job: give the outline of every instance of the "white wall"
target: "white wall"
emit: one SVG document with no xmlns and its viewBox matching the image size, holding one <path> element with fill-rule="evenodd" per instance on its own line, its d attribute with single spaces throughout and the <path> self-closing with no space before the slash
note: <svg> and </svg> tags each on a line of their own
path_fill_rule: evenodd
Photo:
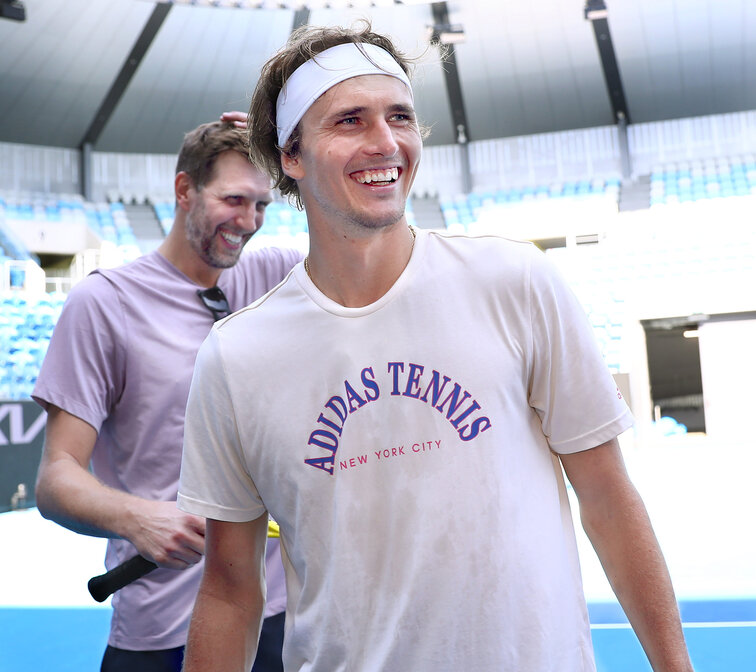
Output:
<svg viewBox="0 0 756 672">
<path fill-rule="evenodd" d="M 25 246 L 29 250 L 37 254 L 51 253 L 73 255 L 99 243 L 85 222 L 62 222 L 15 221 L 6 223 L 7 226 Z"/>
<path fill-rule="evenodd" d="M 64 193 L 80 193 L 80 171 L 79 154 L 78 150 L 6 143 L 0 143 L 0 191 L 22 191 Z"/>
<path fill-rule="evenodd" d="M 709 322 L 698 327 L 706 429 L 707 434 L 714 439 L 753 440 L 753 415 L 756 402 L 756 320 L 740 320 L 736 321 Z"/>
<path fill-rule="evenodd" d="M 730 114 L 709 116 L 632 125 L 628 133 L 629 147 L 633 163 L 633 174 L 638 175 L 648 174 L 655 166 L 689 160 L 725 156 L 737 156 L 756 153 L 756 110 Z"/>
<path fill-rule="evenodd" d="M 604 178 L 622 175 L 617 127 L 609 126 L 596 128 L 474 142 L 469 143 L 470 168 L 475 191 L 527 185 L 534 185 L 598 177 Z M 648 175 L 655 167 L 676 162 L 724 156 L 739 156 L 756 153 L 756 111 L 630 125 L 627 131 L 633 177 Z M 461 152 L 459 146 L 426 147 L 414 190 L 418 195 L 451 196 L 462 192 L 461 169 Z"/>
<path fill-rule="evenodd" d="M 541 184 L 596 177 L 619 176 L 621 171 L 617 128 L 603 127 L 473 142 L 468 147 L 474 190 L 479 191 L 504 187 Z M 689 159 L 756 153 L 756 111 L 630 125 L 627 132 L 634 176 L 648 174 L 655 166 Z M 0 143 L 0 190 L 80 193 L 79 154 L 77 150 Z M 171 193 L 176 156 L 92 152 L 94 200 L 104 200 L 110 192 L 140 195 L 147 193 Z M 413 192 L 417 196 L 455 195 L 463 191 L 462 153 L 458 145 L 426 147 Z"/>
</svg>

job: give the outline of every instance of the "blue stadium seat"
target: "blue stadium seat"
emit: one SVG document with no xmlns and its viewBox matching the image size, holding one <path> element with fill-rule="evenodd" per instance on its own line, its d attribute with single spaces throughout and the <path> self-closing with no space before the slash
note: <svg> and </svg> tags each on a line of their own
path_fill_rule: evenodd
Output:
<svg viewBox="0 0 756 672">
<path fill-rule="evenodd" d="M 43 295 L 36 300 L 27 300 L 21 292 L 12 291 L 0 297 L 0 399 L 16 399 L 29 398 L 49 344 L 53 329 L 65 300 L 65 294 L 59 292 Z"/>
</svg>

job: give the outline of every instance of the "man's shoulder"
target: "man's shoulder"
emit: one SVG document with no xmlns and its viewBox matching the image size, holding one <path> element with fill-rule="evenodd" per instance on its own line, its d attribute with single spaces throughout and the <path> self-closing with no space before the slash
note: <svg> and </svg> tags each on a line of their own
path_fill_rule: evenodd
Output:
<svg viewBox="0 0 756 672">
<path fill-rule="evenodd" d="M 268 290 L 254 299 L 245 306 L 215 324 L 216 328 L 223 328 L 225 333 L 238 329 L 245 331 L 254 331 L 271 322 L 280 326 L 282 319 L 291 319 L 295 312 L 292 307 L 301 293 L 301 289 L 295 277 L 295 272 L 287 272 L 284 278 Z"/>
<path fill-rule="evenodd" d="M 117 287 L 123 283 L 140 277 L 148 273 L 154 273 L 156 269 L 154 254 L 150 253 L 125 264 L 113 267 L 99 267 L 92 271 L 74 287 L 82 291 L 96 291 L 101 287 Z"/>
<path fill-rule="evenodd" d="M 235 287 L 243 294 L 245 303 L 249 303 L 274 287 L 286 277 L 294 266 L 301 261 L 304 255 L 295 249 L 267 247 L 245 252 L 234 267 L 225 271 L 220 283 L 225 288 L 231 289 Z"/>
<path fill-rule="evenodd" d="M 275 269 L 285 268 L 287 273 L 297 263 L 303 259 L 304 254 L 298 250 L 290 248 L 266 247 L 254 249 L 244 253 L 235 267 L 243 271 L 251 269 L 266 269 L 270 268 Z"/>
<path fill-rule="evenodd" d="M 531 241 L 519 239 L 496 233 L 474 234 L 462 233 L 440 230 L 432 230 L 427 233 L 448 247 L 467 247 L 474 253 L 482 253 L 489 249 L 494 248 L 502 251 L 506 251 L 514 255 L 527 255 L 538 249 Z"/>
<path fill-rule="evenodd" d="M 70 309 L 70 305 L 87 306 L 101 306 L 108 310 L 112 309 L 118 301 L 117 297 L 123 294 L 123 288 L 135 284 L 145 284 L 147 278 L 157 271 L 155 260 L 148 254 L 126 264 L 111 268 L 97 268 L 73 286 L 69 294 L 66 307 Z"/>
<path fill-rule="evenodd" d="M 474 234 L 434 231 L 428 232 L 431 240 L 430 250 L 438 263 L 460 264 L 466 269 L 466 273 L 491 278 L 505 277 L 510 279 L 514 277 L 524 277 L 530 274 L 535 266 L 539 266 L 545 254 L 535 245 L 529 241 L 512 238 L 497 234 Z"/>
<path fill-rule="evenodd" d="M 160 270 L 161 266 L 159 253 L 155 251 L 141 256 L 130 262 L 110 268 L 98 268 L 87 276 L 88 278 L 99 276 L 115 284 L 125 279 L 131 279 L 146 274 L 151 274 Z"/>
</svg>

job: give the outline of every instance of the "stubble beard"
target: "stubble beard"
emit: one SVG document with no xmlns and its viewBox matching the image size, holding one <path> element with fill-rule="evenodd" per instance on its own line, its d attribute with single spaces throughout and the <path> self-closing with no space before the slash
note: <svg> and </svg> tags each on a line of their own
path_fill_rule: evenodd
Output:
<svg viewBox="0 0 756 672">
<path fill-rule="evenodd" d="M 197 206 L 187 214 L 185 222 L 186 237 L 191 246 L 202 260 L 210 267 L 223 269 L 232 267 L 238 262 L 243 246 L 236 251 L 226 251 L 222 252 L 217 248 L 216 238 L 219 234 L 216 227 L 212 229 L 212 234 L 205 233 L 211 229 L 211 225 L 207 219 L 205 212 L 204 203 Z"/>
<path fill-rule="evenodd" d="M 338 213 L 334 211 L 334 215 L 339 214 L 350 223 L 354 228 L 359 230 L 374 231 L 382 230 L 390 227 L 398 223 L 405 215 L 405 204 L 403 203 L 382 216 L 377 214 L 362 210 L 351 209 L 346 212 Z"/>
<path fill-rule="evenodd" d="M 404 210 L 389 214 L 381 218 L 369 218 L 365 216 L 358 216 L 351 218 L 351 220 L 355 227 L 371 231 L 382 230 L 390 227 L 398 223 L 404 216 Z"/>
</svg>

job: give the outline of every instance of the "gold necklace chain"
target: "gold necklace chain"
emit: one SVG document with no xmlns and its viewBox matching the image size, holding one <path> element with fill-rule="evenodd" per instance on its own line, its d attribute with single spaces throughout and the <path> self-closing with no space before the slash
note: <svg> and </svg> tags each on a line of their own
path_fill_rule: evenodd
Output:
<svg viewBox="0 0 756 672">
<path fill-rule="evenodd" d="M 309 262 L 309 254 L 304 260 L 304 268 L 308 276 L 314 285 L 314 281 L 310 271 Z M 416 238 L 416 233 L 413 227 L 408 225 L 408 228 L 412 235 L 412 241 L 411 254 L 413 249 Z"/>
</svg>

